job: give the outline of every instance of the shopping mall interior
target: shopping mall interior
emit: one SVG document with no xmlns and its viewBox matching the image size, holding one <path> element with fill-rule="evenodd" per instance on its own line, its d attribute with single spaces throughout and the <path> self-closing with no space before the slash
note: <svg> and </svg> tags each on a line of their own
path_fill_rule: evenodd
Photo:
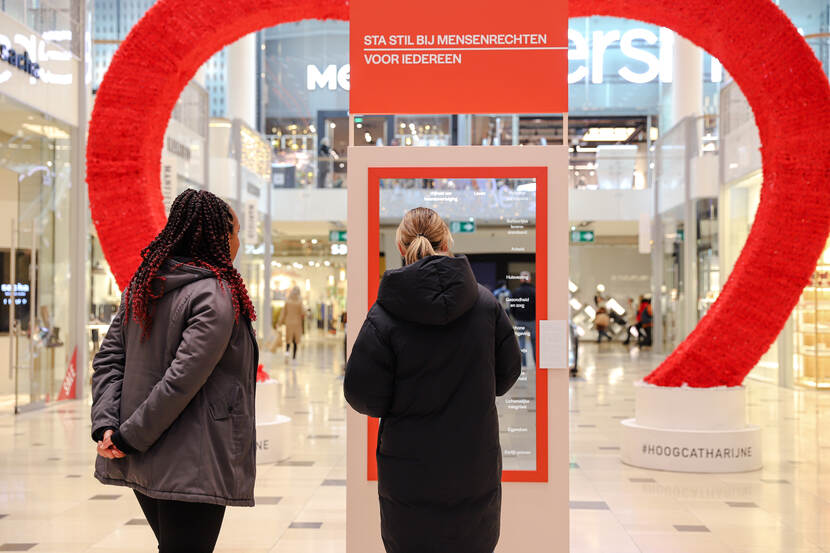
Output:
<svg viewBox="0 0 830 553">
<path fill-rule="evenodd" d="M 550 260 L 547 267 L 567 267 L 568 290 L 546 290 L 567 299 L 567 405 L 551 406 L 550 416 L 567 416 L 567 431 L 545 447 L 568 457 L 566 494 L 569 550 L 574 553 L 830 553 L 830 436 L 823 434 L 823 416 L 830 416 L 830 248 L 823 253 L 783 328 L 743 381 L 741 410 L 746 428 L 759 428 L 758 466 L 724 471 L 638 464 L 626 456 L 622 422 L 642 416 L 639 384 L 680 346 L 719 299 L 747 241 L 766 190 L 763 151 L 753 106 L 719 60 L 670 29 L 630 19 L 592 16 L 568 20 L 568 113 L 463 113 L 412 115 L 350 114 L 350 22 L 310 19 L 270 26 L 233 42 L 212 56 L 183 88 L 165 130 L 158 174 L 166 209 L 186 189 L 208 190 L 228 203 L 239 216 L 241 247 L 236 262 L 258 316 L 253 326 L 280 422 L 257 466 L 254 509 L 229 508 L 215 551 L 222 553 L 350 553 L 347 498 L 354 475 L 349 471 L 353 412 L 342 394 L 349 344 L 359 329 L 348 294 L 365 293 L 366 282 L 351 279 L 354 242 L 349 184 L 350 148 L 566 147 L 568 163 L 560 182 L 547 182 L 567 192 L 567 259 Z M 156 0 L 5 0 L 0 3 L 0 46 L 26 51 L 42 64 L 38 76 L 12 65 L 0 67 L 0 415 L 0 550 L 62 553 L 155 551 L 157 541 L 130 489 L 102 485 L 93 475 L 97 444 L 90 439 L 93 362 L 119 310 L 122 291 L 90 200 L 86 167 L 88 126 L 116 53 Z M 537 266 L 536 180 L 511 176 L 438 174 L 379 178 L 374 245 L 379 274 L 403 266 L 395 233 L 403 212 L 431 198 L 449 224 L 455 253 L 466 255 L 478 283 L 509 298 L 523 282 L 549 274 Z M 534 333 L 532 348 L 520 337 L 523 375 L 513 396 L 498 401 L 505 471 L 538 470 L 538 437 L 520 435 L 536 422 L 538 361 Z M 770 0 L 787 16 L 827 73 L 830 61 L 830 0 Z M 296 359 L 286 351 L 282 317 L 288 296 L 298 289 L 305 317 Z M 517 399 L 525 402 L 528 420 L 508 411 Z M 743 332 L 760 331 L 750 317 Z M 522 232 L 504 232 L 506 220 Z M 516 207 L 529 197 L 533 210 Z"/>
</svg>

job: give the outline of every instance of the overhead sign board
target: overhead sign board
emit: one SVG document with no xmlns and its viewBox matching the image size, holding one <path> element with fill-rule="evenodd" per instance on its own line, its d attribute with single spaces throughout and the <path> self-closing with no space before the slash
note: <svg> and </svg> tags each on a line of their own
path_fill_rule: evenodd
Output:
<svg viewBox="0 0 830 553">
<path fill-rule="evenodd" d="M 390 2 L 386 0 L 352 0 L 350 4 L 350 111 L 357 114 L 538 113 L 559 113 L 567 111 L 568 40 L 567 33 L 567 1 L 515 0 L 507 4 L 493 0 L 456 0 L 449 2 L 438 0 L 425 0 L 415 3 Z"/>
</svg>

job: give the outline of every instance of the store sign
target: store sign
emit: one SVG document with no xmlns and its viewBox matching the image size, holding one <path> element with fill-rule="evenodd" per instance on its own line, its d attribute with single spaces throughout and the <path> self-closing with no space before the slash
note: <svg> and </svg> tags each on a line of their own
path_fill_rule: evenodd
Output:
<svg viewBox="0 0 830 553">
<path fill-rule="evenodd" d="M 0 43 L 0 60 L 28 74 L 37 79 L 40 79 L 40 65 L 32 60 L 26 50 L 21 53 L 9 47 L 4 44 Z"/>
<path fill-rule="evenodd" d="M 343 230 L 331 230 L 329 236 L 330 242 L 347 242 L 347 231 Z"/>
<path fill-rule="evenodd" d="M 244 205 L 244 241 L 246 245 L 255 245 L 259 242 L 258 231 L 259 214 L 258 209 L 258 201 L 254 200 L 247 200 Z"/>
<path fill-rule="evenodd" d="M 2 295 L 3 301 L 3 305 L 11 305 L 12 301 L 17 306 L 28 305 L 29 301 L 30 285 L 22 283 L 13 284 L 9 283 L 0 285 L 0 292 Z"/>
<path fill-rule="evenodd" d="M 467 221 L 451 221 L 450 226 L 450 230 L 452 234 L 465 233 L 471 233 L 475 232 L 476 228 L 475 222 Z"/>
<path fill-rule="evenodd" d="M 162 156 L 161 190 L 165 209 L 165 213 L 169 215 L 170 210 L 177 194 L 178 186 L 177 160 L 170 156 Z"/>
<path fill-rule="evenodd" d="M 350 71 L 351 75 L 350 112 L 359 114 L 418 113 L 440 114 L 455 113 L 558 113 L 567 111 L 567 2 L 562 0 L 543 2 L 531 0 L 515 0 L 508 5 L 492 2 L 424 0 L 417 3 L 402 3 L 383 0 L 353 0 L 350 4 Z"/>
<path fill-rule="evenodd" d="M 587 80 L 592 84 L 603 84 L 606 76 L 606 54 L 609 50 L 618 49 L 627 63 L 618 69 L 615 76 L 628 83 L 637 84 L 645 84 L 657 81 L 664 83 L 673 83 L 674 35 L 670 30 L 663 28 L 659 29 L 659 35 L 647 28 L 634 28 L 623 32 L 616 29 L 594 31 L 589 38 L 576 29 L 568 29 L 569 52 L 568 56 L 569 62 L 581 62 L 568 75 L 568 84 L 574 84 Z M 711 57 L 710 81 L 714 83 L 723 82 L 723 69 L 717 58 Z M 651 53 L 654 48 L 645 49 L 644 46 L 657 47 L 658 54 Z"/>
<path fill-rule="evenodd" d="M 55 117 L 73 126 L 78 122 L 77 84 L 80 73 L 80 62 L 70 52 L 45 39 L 4 12 L 0 11 L 0 92 L 39 111 Z M 68 41 L 64 34 L 55 36 Z"/>
</svg>

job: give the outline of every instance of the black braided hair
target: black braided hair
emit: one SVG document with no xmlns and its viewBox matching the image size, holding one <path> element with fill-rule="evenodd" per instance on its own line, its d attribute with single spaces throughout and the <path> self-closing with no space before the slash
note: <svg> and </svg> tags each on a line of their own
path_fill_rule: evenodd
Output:
<svg viewBox="0 0 830 553">
<path fill-rule="evenodd" d="M 234 266 L 230 255 L 229 238 L 233 230 L 233 215 L 227 203 L 208 191 L 188 189 L 177 197 L 173 203 L 165 227 L 141 253 L 142 262 L 134 274 L 125 292 L 126 318 L 130 317 L 141 325 L 144 337 L 150 333 L 155 301 L 164 294 L 164 277 L 157 274 L 164 261 L 172 257 L 185 258 L 189 264 L 211 270 L 223 287 L 226 283 L 230 288 L 236 321 L 241 313 L 253 321 L 257 318 L 242 277 Z"/>
</svg>

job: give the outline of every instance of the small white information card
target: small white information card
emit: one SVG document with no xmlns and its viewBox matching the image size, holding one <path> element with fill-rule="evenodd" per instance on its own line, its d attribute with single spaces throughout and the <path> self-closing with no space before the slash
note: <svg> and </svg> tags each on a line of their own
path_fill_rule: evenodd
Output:
<svg viewBox="0 0 830 553">
<path fill-rule="evenodd" d="M 539 368 L 550 369 L 566 369 L 569 367 L 568 360 L 568 322 L 565 320 L 541 320 L 540 325 L 539 338 L 540 358 Z"/>
</svg>

